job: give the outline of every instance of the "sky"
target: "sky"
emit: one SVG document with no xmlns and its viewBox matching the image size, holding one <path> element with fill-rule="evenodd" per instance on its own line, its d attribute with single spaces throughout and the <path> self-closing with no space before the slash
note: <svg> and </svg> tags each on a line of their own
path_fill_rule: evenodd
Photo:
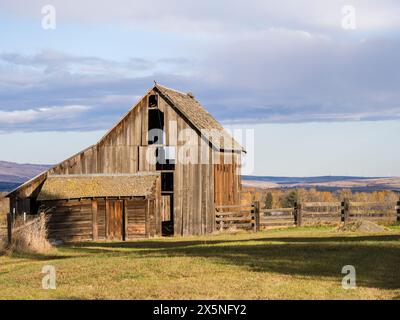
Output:
<svg viewBox="0 0 400 320">
<path fill-rule="evenodd" d="M 193 92 L 202 105 L 227 127 L 254 130 L 254 165 L 248 174 L 279 176 L 352 175 L 375 176 L 400 176 L 400 149 L 396 143 L 400 132 L 400 3 L 396 1 L 284 0 L 216 1 L 150 0 L 146 1 L 106 0 L 69 1 L 53 0 L 40 1 L 0 0 L 0 160 L 36 163 L 56 163 L 94 143 L 153 85 L 153 80 L 184 92 Z"/>
</svg>

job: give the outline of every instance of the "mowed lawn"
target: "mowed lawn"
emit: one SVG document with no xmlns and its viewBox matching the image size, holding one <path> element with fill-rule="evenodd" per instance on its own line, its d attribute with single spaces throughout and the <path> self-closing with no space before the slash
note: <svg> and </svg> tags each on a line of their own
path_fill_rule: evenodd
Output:
<svg viewBox="0 0 400 320">
<path fill-rule="evenodd" d="M 384 234 L 360 234 L 340 233 L 328 228 L 303 228 L 284 230 L 184 238 L 152 239 L 132 242 L 86 243 L 60 247 L 47 255 L 0 256 L 0 299 L 7 299 L 400 299 L 400 228 Z M 57 289 L 44 291 L 41 286 L 43 275 L 41 271 L 44 265 L 55 266 L 57 273 Z M 354 265 L 357 273 L 357 289 L 347 290 L 342 288 L 342 268 L 346 265 Z"/>
</svg>

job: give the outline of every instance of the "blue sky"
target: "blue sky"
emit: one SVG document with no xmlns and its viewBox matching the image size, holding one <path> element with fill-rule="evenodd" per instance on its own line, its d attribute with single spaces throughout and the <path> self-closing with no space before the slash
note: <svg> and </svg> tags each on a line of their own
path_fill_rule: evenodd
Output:
<svg viewBox="0 0 400 320">
<path fill-rule="evenodd" d="M 210 1 L 194 2 L 173 0 L 131 1 L 41 1 L 3 0 L 0 5 L 0 144 L 5 151 L 0 159 L 20 162 L 55 163 L 96 141 L 152 84 L 153 80 L 179 90 L 193 92 L 206 108 L 227 126 L 256 129 L 255 174 L 301 176 L 333 174 L 380 176 L 393 175 L 400 176 L 400 151 L 396 144 L 400 126 L 400 4 L 395 1 L 317 1 L 305 0 L 257 1 Z M 41 7 L 52 4 L 56 10 L 56 30 L 44 30 L 41 25 L 42 20 Z M 342 27 L 342 7 L 349 4 L 355 6 L 356 30 L 347 30 Z"/>
</svg>

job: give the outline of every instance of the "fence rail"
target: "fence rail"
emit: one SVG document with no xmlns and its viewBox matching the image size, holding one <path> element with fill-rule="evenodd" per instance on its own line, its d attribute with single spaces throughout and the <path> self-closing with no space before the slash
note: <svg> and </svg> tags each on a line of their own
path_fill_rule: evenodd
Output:
<svg viewBox="0 0 400 320">
<path fill-rule="evenodd" d="M 255 202 L 250 205 L 234 205 L 216 206 L 216 226 L 218 231 L 222 231 L 232 229 L 242 229 L 249 230 L 258 231 L 258 225 L 259 225 L 257 216 L 259 216 L 259 208 Z"/>
<path fill-rule="evenodd" d="M 294 219 L 295 211 L 294 213 L 295 208 L 277 208 L 273 209 L 263 209 L 260 216 L 260 227 L 287 227 L 295 225 L 295 217 Z"/>
<path fill-rule="evenodd" d="M 337 224 L 341 222 L 347 223 L 362 220 L 367 220 L 385 223 L 400 223 L 400 201 L 383 203 L 377 202 L 356 202 L 345 199 L 340 202 L 300 202 L 295 204 L 294 207 L 286 208 L 260 209 L 260 204 L 257 200 L 250 205 L 233 205 L 216 207 L 216 216 L 217 230 L 221 231 L 233 228 L 257 231 L 261 228 L 286 227 L 300 226 L 319 223 L 330 224 Z"/>
</svg>

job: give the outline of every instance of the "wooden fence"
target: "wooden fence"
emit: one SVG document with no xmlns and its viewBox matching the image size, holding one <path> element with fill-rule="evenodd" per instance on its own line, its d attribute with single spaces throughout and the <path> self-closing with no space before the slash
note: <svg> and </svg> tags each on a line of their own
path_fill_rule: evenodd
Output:
<svg viewBox="0 0 400 320">
<path fill-rule="evenodd" d="M 259 206 L 259 202 L 255 202 L 248 205 L 230 205 L 220 206 L 216 207 L 216 227 L 218 231 L 223 231 L 235 229 L 249 230 L 258 231 L 259 225 L 260 225 L 259 221 L 260 213 Z"/>
<path fill-rule="evenodd" d="M 400 201 L 396 202 L 355 202 L 345 199 L 341 202 L 306 202 L 296 203 L 294 207 L 288 208 L 260 209 L 260 202 L 254 202 L 250 205 L 220 206 L 216 208 L 216 218 L 217 230 L 221 231 L 229 229 L 240 229 L 257 231 L 264 228 L 303 226 L 315 224 L 335 224 L 352 222 L 362 220 L 367 220 L 386 224 L 393 223 L 400 223 Z"/>
</svg>

